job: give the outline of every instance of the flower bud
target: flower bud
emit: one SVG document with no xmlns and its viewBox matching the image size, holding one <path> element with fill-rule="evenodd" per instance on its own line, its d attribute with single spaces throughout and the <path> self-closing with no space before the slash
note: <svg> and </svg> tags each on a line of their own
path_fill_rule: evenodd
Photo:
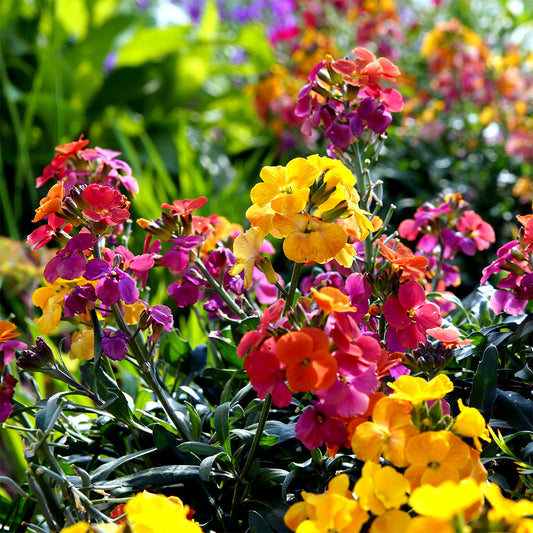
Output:
<svg viewBox="0 0 533 533">
<path fill-rule="evenodd" d="M 17 366 L 24 370 L 35 371 L 40 369 L 50 364 L 54 363 L 55 359 L 54 353 L 48 344 L 44 340 L 42 337 L 37 337 L 35 345 L 27 349 L 21 351 L 18 359 L 17 360 Z"/>
</svg>

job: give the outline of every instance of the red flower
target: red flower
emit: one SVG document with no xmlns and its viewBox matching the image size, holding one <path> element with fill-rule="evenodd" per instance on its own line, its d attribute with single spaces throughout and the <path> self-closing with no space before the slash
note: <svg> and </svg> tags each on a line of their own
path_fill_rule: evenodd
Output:
<svg viewBox="0 0 533 533">
<path fill-rule="evenodd" d="M 425 343 L 427 339 L 426 330 L 440 326 L 442 321 L 439 307 L 435 304 L 427 302 L 425 292 L 422 286 L 418 282 L 412 281 L 408 281 L 399 287 L 398 298 L 392 297 L 387 298 L 383 306 L 383 310 L 386 319 L 389 324 L 389 332 L 396 334 L 399 341 L 404 347 L 413 349 L 417 347 L 420 342 Z"/>
<path fill-rule="evenodd" d="M 203 196 L 192 200 L 187 199 L 181 200 L 176 200 L 171 204 L 165 203 L 161 204 L 161 208 L 170 209 L 173 215 L 186 216 L 190 214 L 197 209 L 199 209 L 205 205 L 207 201 L 207 198 Z"/>
<path fill-rule="evenodd" d="M 128 209 L 130 204 L 122 194 L 117 190 L 109 186 L 98 184 L 92 184 L 83 189 L 82 194 L 83 201 L 91 208 L 83 210 L 83 215 L 88 219 L 95 222 L 103 222 L 108 226 L 117 226 L 125 221 L 130 215 Z"/>
</svg>

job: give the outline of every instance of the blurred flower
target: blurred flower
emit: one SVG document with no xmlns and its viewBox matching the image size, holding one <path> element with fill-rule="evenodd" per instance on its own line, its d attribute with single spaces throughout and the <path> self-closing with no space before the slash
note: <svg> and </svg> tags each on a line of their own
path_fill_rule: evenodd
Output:
<svg viewBox="0 0 533 533">
<path fill-rule="evenodd" d="M 85 330 L 78 330 L 73 333 L 70 350 L 70 359 L 87 360 L 92 360 L 94 357 L 94 331 L 90 328 Z"/>
<path fill-rule="evenodd" d="M 11 400 L 14 394 L 14 388 L 18 380 L 9 374 L 7 374 L 1 377 L 0 386 L 0 423 L 5 422 L 12 412 L 12 407 Z"/>
</svg>

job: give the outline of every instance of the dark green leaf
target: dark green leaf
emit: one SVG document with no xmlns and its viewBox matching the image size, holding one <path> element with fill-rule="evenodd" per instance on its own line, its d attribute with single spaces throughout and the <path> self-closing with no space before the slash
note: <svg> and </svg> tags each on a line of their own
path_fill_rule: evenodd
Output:
<svg viewBox="0 0 533 533">
<path fill-rule="evenodd" d="M 501 408 L 506 415 L 506 421 L 517 431 L 533 431 L 533 402 L 529 399 L 525 398 L 519 394 L 513 391 L 505 391 L 497 390 L 498 407 Z"/>
<path fill-rule="evenodd" d="M 38 411 L 35 416 L 35 423 L 36 427 L 44 432 L 50 431 L 57 420 L 63 408 L 61 397 L 66 393 L 57 393 L 44 401 L 46 402 L 43 408 Z"/>
<path fill-rule="evenodd" d="M 174 367 L 176 367 L 181 360 L 191 353 L 191 347 L 188 341 L 181 339 L 177 333 L 174 331 L 165 334 L 161 339 L 160 346 L 160 353 L 162 358 L 168 363 Z"/>
<path fill-rule="evenodd" d="M 485 350 L 474 377 L 469 403 L 469 407 L 474 407 L 481 411 L 487 421 L 489 419 L 496 399 L 497 391 L 498 349 L 493 345 L 489 345 Z"/>
<path fill-rule="evenodd" d="M 176 448 L 182 452 L 187 452 L 194 453 L 200 455 L 211 456 L 216 454 L 225 453 L 223 449 L 219 446 L 213 446 L 206 443 L 189 441 L 181 444 Z"/>
<path fill-rule="evenodd" d="M 196 478 L 199 476 L 199 467 L 195 465 L 167 465 L 143 470 L 134 474 L 111 480 L 95 483 L 93 488 L 107 490 L 122 488 L 139 488 L 151 486 L 160 488 L 165 485 L 168 485 Z"/>
<path fill-rule="evenodd" d="M 238 368 L 242 367 L 244 362 L 243 359 L 239 358 L 236 353 L 236 347 L 232 342 L 227 339 L 212 336 L 210 339 L 216 347 L 219 352 L 222 356 L 225 361 L 229 363 L 233 367 Z"/>
<path fill-rule="evenodd" d="M 207 457 L 202 460 L 199 466 L 199 476 L 202 481 L 207 481 L 211 474 L 213 465 L 216 459 L 226 452 L 219 452 L 218 454 L 212 455 Z"/>
<path fill-rule="evenodd" d="M 217 407 L 214 414 L 214 423 L 217 439 L 228 455 L 231 455 L 231 446 L 229 437 L 230 433 L 229 422 L 230 402 L 225 402 Z"/>
<path fill-rule="evenodd" d="M 266 521 L 258 512 L 252 510 L 249 511 L 248 520 L 250 531 L 250 533 L 274 533 L 274 530 L 270 527 Z"/>
<path fill-rule="evenodd" d="M 158 448 L 148 448 L 150 449 L 143 450 L 139 452 L 133 453 L 108 462 L 97 469 L 93 472 L 91 476 L 91 480 L 93 483 L 106 480 L 110 474 L 112 474 L 118 467 L 127 462 L 138 458 L 153 452 Z"/>
</svg>

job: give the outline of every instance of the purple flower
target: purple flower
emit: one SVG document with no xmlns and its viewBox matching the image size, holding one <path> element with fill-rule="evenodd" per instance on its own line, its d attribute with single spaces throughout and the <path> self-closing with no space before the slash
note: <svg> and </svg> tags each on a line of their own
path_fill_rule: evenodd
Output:
<svg viewBox="0 0 533 533">
<path fill-rule="evenodd" d="M 128 343 L 131 337 L 127 333 L 120 329 L 118 330 L 104 329 L 104 334 L 101 342 L 103 354 L 114 360 L 118 361 L 124 359 L 126 356 Z"/>
<path fill-rule="evenodd" d="M 96 296 L 95 289 L 91 284 L 84 285 L 75 287 L 73 291 L 64 297 L 65 311 L 64 313 L 66 318 L 71 318 L 78 314 L 85 314 L 88 309 L 94 308 L 94 305 L 97 298 Z"/>
<path fill-rule="evenodd" d="M 154 305 L 147 313 L 147 318 L 146 325 L 141 329 L 145 329 L 150 326 L 152 327 L 152 333 L 149 337 L 150 342 L 155 342 L 159 340 L 162 330 L 172 331 L 174 320 L 171 310 L 167 306 L 161 305 Z"/>
<path fill-rule="evenodd" d="M 172 240 L 173 244 L 172 248 L 164 254 L 161 260 L 161 265 L 169 268 L 170 272 L 174 274 L 177 274 L 185 270 L 189 262 L 189 252 L 201 244 L 204 240 L 202 236 L 191 235 L 183 237 L 179 237 Z"/>
<path fill-rule="evenodd" d="M 168 288 L 168 294 L 173 297 L 178 307 L 183 308 L 195 304 L 200 298 L 200 286 L 202 285 L 202 281 L 198 278 L 189 270 L 187 270 L 182 274 L 181 279 L 170 284 Z"/>
<path fill-rule="evenodd" d="M 96 241 L 96 237 L 88 233 L 80 233 L 69 240 L 65 247 L 58 252 L 55 257 L 49 261 L 44 270 L 44 277 L 47 282 L 52 283 L 59 278 L 67 280 L 72 280 L 82 276 L 85 270 L 87 260 L 83 252 L 93 246 Z"/>
<path fill-rule="evenodd" d="M 133 304 L 139 298 L 139 292 L 135 280 L 129 275 L 121 270 L 117 267 L 112 268 L 107 261 L 99 259 L 93 259 L 88 262 L 84 277 L 89 280 L 99 280 L 95 288 L 96 297 L 100 299 L 103 304 L 108 305 L 116 304 L 120 300 L 127 304 Z"/>
</svg>

